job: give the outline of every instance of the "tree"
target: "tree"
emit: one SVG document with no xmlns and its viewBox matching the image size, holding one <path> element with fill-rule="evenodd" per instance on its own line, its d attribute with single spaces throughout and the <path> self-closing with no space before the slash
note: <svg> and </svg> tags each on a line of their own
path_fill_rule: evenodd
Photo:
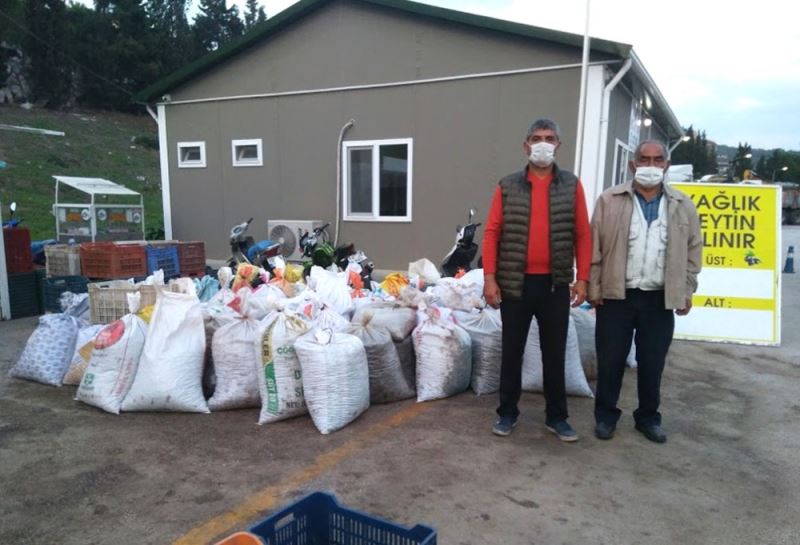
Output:
<svg viewBox="0 0 800 545">
<path fill-rule="evenodd" d="M 740 141 L 738 145 L 737 151 L 731 164 L 733 169 L 733 175 L 734 179 L 742 180 L 745 170 L 752 170 L 753 166 L 752 161 L 752 148 L 746 141 L 743 145 Z"/>
<path fill-rule="evenodd" d="M 199 8 L 200 12 L 195 19 L 193 30 L 196 46 L 202 53 L 213 51 L 243 35 L 245 26 L 239 17 L 238 7 L 234 5 L 228 9 L 225 0 L 201 0 Z"/>
<path fill-rule="evenodd" d="M 159 77 L 162 77 L 177 70 L 191 61 L 196 57 L 192 32 L 186 14 L 188 7 L 188 0 L 147 0 L 145 7 L 149 21 L 160 56 Z"/>
<path fill-rule="evenodd" d="M 246 10 L 244 15 L 245 27 L 245 31 L 250 31 L 255 26 L 267 20 L 266 14 L 263 7 L 258 6 L 257 0 L 246 0 Z"/>
<path fill-rule="evenodd" d="M 30 60 L 29 77 L 34 100 L 43 100 L 47 108 L 57 108 L 66 101 L 71 82 L 71 74 L 66 62 L 66 6 L 63 0 L 26 0 L 25 9 L 25 23 L 29 32 L 25 37 L 24 50 Z"/>
<path fill-rule="evenodd" d="M 671 158 L 671 164 L 692 164 L 694 175 L 698 178 L 707 174 L 713 174 L 717 172 L 716 151 L 716 146 L 707 140 L 705 131 L 696 132 L 692 125 L 688 129 L 684 129 L 685 134 L 689 137 L 688 141 L 680 143 L 673 151 Z"/>
</svg>

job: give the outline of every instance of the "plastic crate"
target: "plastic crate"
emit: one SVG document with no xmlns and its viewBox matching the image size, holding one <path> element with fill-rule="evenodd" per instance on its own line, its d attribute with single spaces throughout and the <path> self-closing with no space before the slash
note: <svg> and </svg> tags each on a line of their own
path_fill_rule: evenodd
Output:
<svg viewBox="0 0 800 545">
<path fill-rule="evenodd" d="M 315 492 L 284 508 L 250 529 L 252 533 L 264 539 L 271 545 L 299 545 L 304 544 L 327 545 L 436 545 L 436 531 L 430 527 L 419 525 L 409 529 L 375 517 L 341 506 L 333 495 L 321 492 Z"/>
<path fill-rule="evenodd" d="M 33 258 L 31 250 L 31 242 L 30 231 L 24 227 L 12 227 L 7 228 L 3 228 L 3 235 L 5 247 L 6 267 L 8 273 L 16 273 L 29 272 L 33 270 Z"/>
<path fill-rule="evenodd" d="M 88 285 L 88 289 L 90 305 L 90 319 L 93 324 L 108 324 L 129 313 L 127 294 L 138 291 L 141 295 L 140 309 L 155 304 L 159 287 L 148 285 L 142 285 L 136 286 L 124 281 L 113 281 L 109 282 L 92 283 Z"/>
<path fill-rule="evenodd" d="M 33 271 L 35 275 L 36 281 L 38 308 L 40 309 L 40 313 L 44 312 L 45 307 L 44 294 L 44 284 L 46 277 L 46 270 L 44 267 L 40 267 L 36 266 Z"/>
<path fill-rule="evenodd" d="M 44 249 L 48 276 L 76 276 L 81 274 L 80 245 L 47 245 Z"/>
<path fill-rule="evenodd" d="M 147 259 L 147 271 L 148 275 L 159 269 L 163 270 L 165 279 L 175 278 L 180 276 L 180 271 L 177 247 L 170 245 L 149 245 L 146 249 Z"/>
<path fill-rule="evenodd" d="M 147 260 L 145 247 L 138 244 L 118 244 L 111 242 L 101 242 L 99 243 L 81 243 L 80 255 L 82 275 L 94 279 L 122 279 L 147 276 Z"/>
<path fill-rule="evenodd" d="M 88 280 L 84 277 L 77 275 L 54 277 L 46 278 L 44 282 L 44 311 L 57 313 L 62 312 L 60 301 L 61 295 L 66 292 L 79 293 L 87 293 Z"/>
<path fill-rule="evenodd" d="M 181 275 L 192 277 L 201 277 L 205 275 L 206 263 L 206 259 L 205 246 L 204 242 L 198 241 L 192 242 L 179 242 L 177 245 Z"/>
<path fill-rule="evenodd" d="M 37 293 L 37 281 L 35 272 L 31 271 L 30 272 L 12 273 L 7 274 L 8 284 L 10 311 L 12 319 L 41 315 L 41 310 Z"/>
</svg>

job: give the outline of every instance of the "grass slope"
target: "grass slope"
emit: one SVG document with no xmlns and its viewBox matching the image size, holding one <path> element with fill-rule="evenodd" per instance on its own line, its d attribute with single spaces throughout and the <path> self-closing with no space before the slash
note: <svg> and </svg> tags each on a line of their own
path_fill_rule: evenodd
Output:
<svg viewBox="0 0 800 545">
<path fill-rule="evenodd" d="M 0 170 L 0 198 L 4 220 L 9 216 L 8 203 L 17 201 L 17 215 L 31 230 L 32 240 L 55 238 L 55 219 L 51 212 L 55 197 L 55 182 L 51 175 L 62 175 L 105 178 L 143 194 L 145 203 L 145 224 L 148 232 L 163 227 L 158 151 L 142 145 L 143 140 L 157 143 L 157 126 L 150 116 L 139 116 L 103 111 L 58 112 L 41 109 L 26 110 L 15 106 L 0 105 L 0 124 L 5 124 L 63 131 L 64 137 L 17 132 L 0 129 L 0 160 L 7 162 L 7 167 Z"/>
</svg>

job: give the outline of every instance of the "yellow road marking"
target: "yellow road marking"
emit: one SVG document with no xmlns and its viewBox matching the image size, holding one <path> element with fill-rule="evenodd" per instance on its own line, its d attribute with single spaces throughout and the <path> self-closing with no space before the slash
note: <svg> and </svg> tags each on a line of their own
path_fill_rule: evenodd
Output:
<svg viewBox="0 0 800 545">
<path fill-rule="evenodd" d="M 254 494 L 227 512 L 223 513 L 196 527 L 173 542 L 173 545 L 196 545 L 200 543 L 211 543 L 213 539 L 225 534 L 232 533 L 233 529 L 265 512 L 274 508 L 287 494 L 296 490 L 306 483 L 363 449 L 367 441 L 374 439 L 414 418 L 434 404 L 428 401 L 427 403 L 415 403 L 369 428 L 362 433 L 338 447 L 317 457 L 310 465 L 291 474 L 285 479 Z"/>
</svg>

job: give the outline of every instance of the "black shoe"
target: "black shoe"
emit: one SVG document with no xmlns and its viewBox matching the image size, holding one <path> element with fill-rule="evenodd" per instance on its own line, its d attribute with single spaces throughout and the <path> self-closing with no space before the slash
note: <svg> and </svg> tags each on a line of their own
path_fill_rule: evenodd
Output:
<svg viewBox="0 0 800 545">
<path fill-rule="evenodd" d="M 656 424 L 644 425 L 646 424 L 635 423 L 635 429 L 644 435 L 647 439 L 656 443 L 665 443 L 667 440 L 667 436 L 660 425 Z"/>
<path fill-rule="evenodd" d="M 595 436 L 599 439 L 603 440 L 607 440 L 611 439 L 614 435 L 615 431 L 615 426 L 604 422 L 597 422 L 595 429 Z"/>
<path fill-rule="evenodd" d="M 503 416 L 505 417 L 500 417 L 494 425 L 492 431 L 495 435 L 502 436 L 506 436 L 510 435 L 514 427 L 516 426 L 518 421 L 518 417 L 513 418 L 509 416 Z"/>
<path fill-rule="evenodd" d="M 558 437 L 561 441 L 568 442 L 574 442 L 578 440 L 578 435 L 565 419 L 563 420 L 552 424 L 546 424 L 546 429 L 550 431 Z"/>
</svg>

